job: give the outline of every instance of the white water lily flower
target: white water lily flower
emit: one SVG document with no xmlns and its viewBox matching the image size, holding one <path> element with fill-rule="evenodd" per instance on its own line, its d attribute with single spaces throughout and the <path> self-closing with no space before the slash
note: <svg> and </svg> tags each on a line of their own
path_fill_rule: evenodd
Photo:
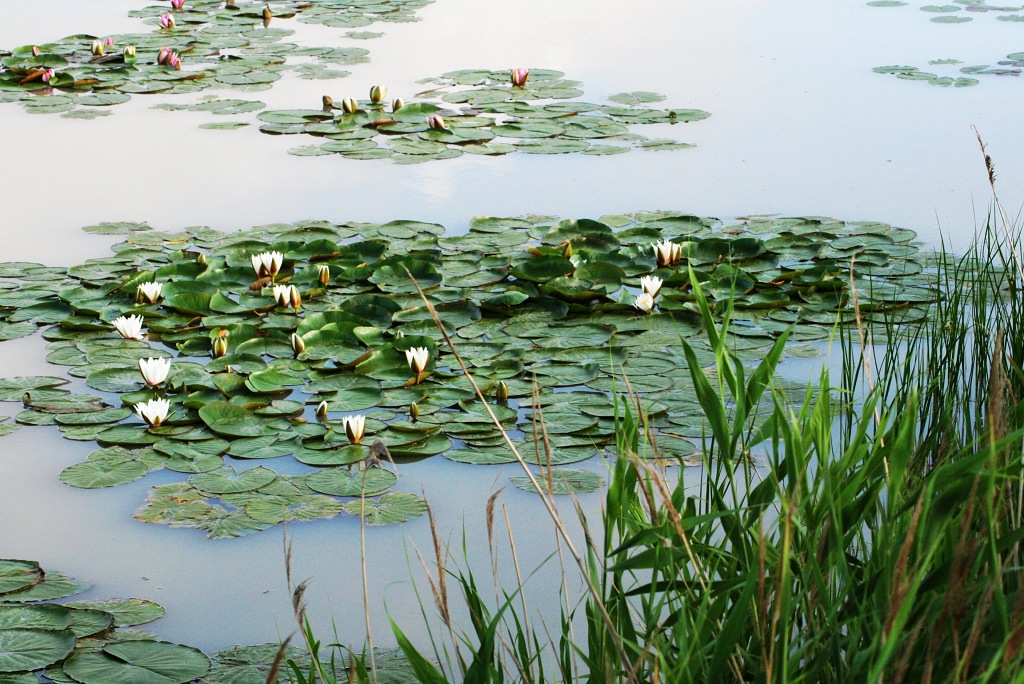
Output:
<svg viewBox="0 0 1024 684">
<path fill-rule="evenodd" d="M 129 316 L 120 316 L 113 321 L 113 325 L 117 331 L 124 339 L 139 340 L 143 340 L 142 327 L 144 320 L 142 316 L 135 315 Z"/>
<path fill-rule="evenodd" d="M 170 409 L 170 400 L 159 398 L 155 398 L 147 401 L 136 404 L 134 408 L 138 416 L 144 420 L 150 427 L 156 427 L 162 424 L 168 416 Z"/>
<path fill-rule="evenodd" d="M 651 313 L 654 306 L 654 298 L 649 294 L 645 292 L 635 298 L 634 307 L 646 313 Z"/>
<path fill-rule="evenodd" d="M 270 277 L 272 278 L 278 274 L 283 264 L 283 253 L 274 251 L 272 252 L 265 252 L 251 256 L 251 264 L 258 277 Z"/>
<path fill-rule="evenodd" d="M 162 293 L 162 283 L 156 282 L 147 282 L 139 285 L 136 292 L 136 303 L 156 304 L 160 298 Z"/>
<path fill-rule="evenodd" d="M 365 415 L 352 415 L 343 417 L 343 422 L 348 439 L 353 444 L 358 444 L 362 441 L 365 431 Z"/>
<path fill-rule="evenodd" d="M 273 290 L 273 296 L 278 306 L 286 307 L 290 305 L 291 299 L 291 287 L 287 285 L 274 285 Z"/>
<path fill-rule="evenodd" d="M 681 256 L 681 246 L 667 240 L 663 241 L 652 245 L 659 266 L 666 266 L 678 263 Z"/>
<path fill-rule="evenodd" d="M 418 376 L 423 373 L 427 366 L 430 356 L 429 349 L 425 347 L 415 347 L 405 351 L 406 358 L 409 365 L 414 374 Z"/>
<path fill-rule="evenodd" d="M 171 364 L 170 359 L 164 358 L 148 358 L 146 359 L 139 359 L 139 367 L 145 381 L 150 387 L 155 387 L 161 384 L 168 376 Z"/>
<path fill-rule="evenodd" d="M 664 281 L 660 278 L 656 276 L 643 276 L 641 279 L 641 284 L 642 292 L 650 295 L 652 299 L 657 297 Z"/>
</svg>

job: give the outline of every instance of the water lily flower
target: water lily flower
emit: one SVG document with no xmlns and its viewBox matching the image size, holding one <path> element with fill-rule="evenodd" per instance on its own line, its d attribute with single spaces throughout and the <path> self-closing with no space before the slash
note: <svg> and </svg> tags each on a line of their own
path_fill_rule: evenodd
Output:
<svg viewBox="0 0 1024 684">
<path fill-rule="evenodd" d="M 436 129 L 447 130 L 447 126 L 443 118 L 440 115 L 434 114 L 428 117 L 428 126 L 432 129 Z"/>
<path fill-rule="evenodd" d="M 181 63 L 182 61 L 180 57 L 177 53 L 172 53 L 171 57 L 168 60 L 167 64 L 176 70 L 181 71 Z"/>
<path fill-rule="evenodd" d="M 358 102 L 353 98 L 344 98 L 342 102 L 342 108 L 344 112 L 349 113 L 355 113 L 358 109 Z"/>
<path fill-rule="evenodd" d="M 144 319 L 139 315 L 132 315 L 127 317 L 123 316 L 118 317 L 112 322 L 118 333 L 125 339 L 136 340 L 142 340 L 143 336 L 141 331 Z"/>
<path fill-rule="evenodd" d="M 173 16 L 169 13 L 162 15 L 159 19 L 159 24 L 161 28 L 166 29 L 175 29 L 175 21 Z"/>
<path fill-rule="evenodd" d="M 430 356 L 429 349 L 425 347 L 414 347 L 405 351 L 406 358 L 410 368 L 418 380 L 419 376 L 423 373 L 427 366 Z"/>
<path fill-rule="evenodd" d="M 319 403 L 316 409 L 315 414 L 318 422 L 322 423 L 327 420 L 328 406 L 328 402 L 325 400 Z"/>
<path fill-rule="evenodd" d="M 173 10 L 180 10 L 184 4 L 184 0 L 170 0 L 170 3 Z"/>
<path fill-rule="evenodd" d="M 170 359 L 164 358 L 149 358 L 145 359 L 139 359 L 139 367 L 145 381 L 148 386 L 155 387 L 161 384 L 167 377 L 170 369 L 171 363 Z"/>
<path fill-rule="evenodd" d="M 162 283 L 156 282 L 149 282 L 138 285 L 136 293 L 136 303 L 156 304 L 161 297 L 162 289 Z"/>
<path fill-rule="evenodd" d="M 395 98 L 392 102 L 392 112 L 396 112 L 404 106 L 404 101 L 400 98 Z"/>
<path fill-rule="evenodd" d="M 373 85 L 370 90 L 370 99 L 371 103 L 376 105 L 381 103 L 386 99 L 388 92 L 387 86 Z"/>
<path fill-rule="evenodd" d="M 365 431 L 365 415 L 352 415 L 343 417 L 343 422 L 346 434 L 349 440 L 352 444 L 358 444 L 362 441 Z"/>
<path fill-rule="evenodd" d="M 275 277 L 279 272 L 283 264 L 283 253 L 276 251 L 271 252 L 265 252 L 251 256 L 251 262 L 254 269 L 259 277 Z"/>
<path fill-rule="evenodd" d="M 167 47 L 162 47 L 158 53 L 157 64 L 162 65 L 166 64 L 169 59 L 174 55 L 174 51 Z"/>
<path fill-rule="evenodd" d="M 32 52 L 33 56 L 37 57 L 40 56 L 41 52 L 40 48 L 37 46 L 33 46 L 32 48 Z"/>
<path fill-rule="evenodd" d="M 291 287 L 287 285 L 274 285 L 273 290 L 273 296 L 278 306 L 286 307 L 290 305 L 291 299 Z"/>
<path fill-rule="evenodd" d="M 296 333 L 292 333 L 290 340 L 291 348 L 296 355 L 300 354 L 305 351 L 306 347 L 304 339 Z"/>
<path fill-rule="evenodd" d="M 93 40 L 91 46 L 91 53 L 95 56 L 100 56 L 104 54 L 105 48 L 104 42 L 97 40 Z"/>
<path fill-rule="evenodd" d="M 645 292 L 635 298 L 634 307 L 646 313 L 650 313 L 653 311 L 654 303 L 654 298 L 649 294 Z"/>
<path fill-rule="evenodd" d="M 659 266 L 665 266 L 678 264 L 681 258 L 682 246 L 667 240 L 663 241 L 652 245 Z"/>
<path fill-rule="evenodd" d="M 292 285 L 289 290 L 289 294 L 290 304 L 292 308 L 296 310 L 300 308 L 302 303 L 302 299 L 301 294 L 299 290 L 296 286 Z"/>
<path fill-rule="evenodd" d="M 524 87 L 526 84 L 529 77 L 529 69 L 523 68 L 511 70 L 511 82 L 513 86 L 520 87 Z"/>
<path fill-rule="evenodd" d="M 324 264 L 320 264 L 318 267 L 318 280 L 320 284 L 326 287 L 330 282 L 330 269 L 328 265 Z"/>
<path fill-rule="evenodd" d="M 52 68 L 47 68 L 42 74 L 41 78 L 43 82 L 48 83 L 56 76 L 56 71 Z"/>
<path fill-rule="evenodd" d="M 123 50 L 123 57 L 130 59 L 136 57 L 136 47 L 133 45 L 127 45 Z"/>
<path fill-rule="evenodd" d="M 151 427 L 156 427 L 162 424 L 168 416 L 170 408 L 170 401 L 162 398 L 154 398 L 145 402 L 141 402 L 135 405 L 135 410 L 138 416 L 144 420 Z"/>
<path fill-rule="evenodd" d="M 220 329 L 217 337 L 212 342 L 212 354 L 213 358 L 219 358 L 224 356 L 227 354 L 228 346 L 228 331 L 224 329 Z"/>
<path fill-rule="evenodd" d="M 643 276 L 640 281 L 641 283 L 642 292 L 651 296 L 652 300 L 657 297 L 663 284 L 663 280 L 656 276 Z"/>
</svg>

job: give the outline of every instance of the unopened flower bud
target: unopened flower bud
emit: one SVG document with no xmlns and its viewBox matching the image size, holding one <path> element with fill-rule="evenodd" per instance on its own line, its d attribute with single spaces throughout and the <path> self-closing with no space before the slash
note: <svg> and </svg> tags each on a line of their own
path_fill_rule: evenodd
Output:
<svg viewBox="0 0 1024 684">
<path fill-rule="evenodd" d="M 496 388 L 496 398 L 498 403 L 503 406 L 507 405 L 509 397 L 509 391 L 508 387 L 504 381 L 499 381 Z"/>
<path fill-rule="evenodd" d="M 417 421 L 420 414 L 420 409 L 418 403 L 412 402 L 409 408 L 410 416 L 413 422 Z"/>
<path fill-rule="evenodd" d="M 290 304 L 293 309 L 299 309 L 302 303 L 302 299 L 301 294 L 299 290 L 296 286 L 292 285 L 289 289 L 289 296 Z"/>
<path fill-rule="evenodd" d="M 318 280 L 320 284 L 326 287 L 330 282 L 330 269 L 328 265 L 324 264 L 320 264 L 318 267 Z"/>
<path fill-rule="evenodd" d="M 212 356 L 216 358 L 224 357 L 227 353 L 228 347 L 228 342 L 227 331 L 222 329 L 218 337 L 215 338 L 212 343 Z"/>
<path fill-rule="evenodd" d="M 37 57 L 40 56 L 41 52 L 40 48 L 37 46 L 33 46 L 32 48 L 32 52 L 33 56 Z"/>
<path fill-rule="evenodd" d="M 291 347 L 294 353 L 298 355 L 305 351 L 306 345 L 304 339 L 296 333 L 292 333 L 290 340 Z"/>
<path fill-rule="evenodd" d="M 318 405 L 316 409 L 316 418 L 318 422 L 323 423 L 327 418 L 328 409 L 328 405 L 327 401 L 321 401 Z"/>
<path fill-rule="evenodd" d="M 356 100 L 352 98 L 344 98 L 342 102 L 342 108 L 344 112 L 349 113 L 355 113 L 358 109 L 358 104 Z"/>
<path fill-rule="evenodd" d="M 432 129 L 447 130 L 447 125 L 444 120 L 440 115 L 434 114 L 428 118 L 428 126 Z"/>
<path fill-rule="evenodd" d="M 376 105 L 381 103 L 386 99 L 388 91 L 386 87 L 378 85 L 373 85 L 370 90 L 370 99 L 371 103 Z"/>
<path fill-rule="evenodd" d="M 333 99 L 328 95 L 322 95 L 322 107 L 323 111 L 328 112 L 333 110 L 334 106 Z"/>
<path fill-rule="evenodd" d="M 205 253 L 199 252 L 196 258 L 197 263 L 201 265 L 207 265 L 208 259 Z"/>
<path fill-rule="evenodd" d="M 94 56 L 102 56 L 105 50 L 105 46 L 103 42 L 99 40 L 93 40 L 91 46 L 91 51 Z"/>
<path fill-rule="evenodd" d="M 396 112 L 404 106 L 404 101 L 400 98 L 395 98 L 392 103 L 392 112 Z"/>
</svg>

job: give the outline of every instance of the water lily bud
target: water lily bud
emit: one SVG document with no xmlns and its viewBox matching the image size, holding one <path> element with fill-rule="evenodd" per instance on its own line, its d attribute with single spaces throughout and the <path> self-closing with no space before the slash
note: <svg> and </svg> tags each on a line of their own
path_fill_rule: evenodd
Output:
<svg viewBox="0 0 1024 684">
<path fill-rule="evenodd" d="M 151 427 L 156 427 L 162 424 L 168 416 L 170 405 L 170 401 L 162 398 L 154 398 L 145 402 L 141 402 L 135 405 L 135 410 L 138 416 L 144 420 Z"/>
<path fill-rule="evenodd" d="M 324 264 L 320 264 L 318 267 L 318 279 L 319 283 L 325 287 L 329 285 L 330 281 L 330 269 L 328 265 Z"/>
<path fill-rule="evenodd" d="M 654 299 L 651 295 L 644 293 L 635 298 L 634 307 L 645 313 L 652 313 L 654 305 Z"/>
<path fill-rule="evenodd" d="M 573 250 L 571 242 L 567 242 L 563 250 L 563 257 L 567 259 L 571 258 L 573 254 Z"/>
<path fill-rule="evenodd" d="M 395 98 L 392 103 L 392 112 L 396 112 L 404 106 L 404 101 L 400 98 Z"/>
<path fill-rule="evenodd" d="M 405 335 L 404 331 L 400 330 L 399 330 L 394 333 L 395 340 L 396 339 L 401 339 L 405 337 Z"/>
<path fill-rule="evenodd" d="M 420 414 L 420 409 L 418 403 L 414 402 L 410 405 L 409 411 L 411 419 L 414 423 L 417 420 Z"/>
<path fill-rule="evenodd" d="M 136 47 L 133 45 L 127 45 L 123 50 L 123 57 L 126 59 L 134 59 L 136 56 Z"/>
<path fill-rule="evenodd" d="M 173 10 L 180 10 L 184 4 L 184 0 L 170 0 L 170 3 Z"/>
<path fill-rule="evenodd" d="M 213 340 L 212 345 L 212 354 L 213 358 L 219 358 L 227 355 L 228 345 L 227 331 L 222 329 L 218 337 Z"/>
<path fill-rule="evenodd" d="M 162 65 L 166 64 L 166 63 L 174 53 L 170 48 L 162 47 L 158 53 L 157 64 Z"/>
<path fill-rule="evenodd" d="M 32 52 L 33 56 L 37 57 L 40 56 L 41 52 L 40 48 L 37 46 L 33 46 L 32 48 Z"/>
<path fill-rule="evenodd" d="M 290 340 L 291 347 L 294 353 L 298 355 L 305 351 L 306 347 L 304 339 L 296 333 L 292 333 Z"/>
<path fill-rule="evenodd" d="M 521 68 L 511 70 L 511 82 L 513 86 L 519 87 L 523 87 L 525 86 L 529 76 L 529 69 Z"/>
<path fill-rule="evenodd" d="M 503 381 L 499 381 L 496 388 L 496 398 L 498 403 L 503 406 L 507 406 L 509 395 L 508 385 Z"/>
<path fill-rule="evenodd" d="M 181 60 L 180 56 L 176 53 L 172 53 L 172 55 L 168 61 L 168 65 L 176 70 L 180 71 L 181 67 Z"/>
<path fill-rule="evenodd" d="M 273 16 L 269 6 L 265 6 L 262 13 L 263 19 L 263 24 L 264 28 L 268 28 L 271 22 L 272 16 Z"/>
<path fill-rule="evenodd" d="M 91 46 L 91 51 L 94 56 L 99 56 L 103 55 L 105 50 L 105 46 L 103 42 L 99 40 L 93 40 Z"/>
<path fill-rule="evenodd" d="M 42 74 L 41 78 L 43 82 L 48 83 L 55 77 L 56 73 L 54 69 L 48 67 Z"/>
<path fill-rule="evenodd" d="M 385 86 L 375 85 L 370 88 L 370 99 L 371 103 L 376 105 L 381 103 L 387 98 L 388 90 Z"/>
<path fill-rule="evenodd" d="M 323 111 L 328 112 L 333 110 L 334 106 L 333 99 L 328 95 L 322 95 L 322 107 Z"/>
<path fill-rule="evenodd" d="M 365 416 L 362 415 L 344 416 L 343 422 L 348 440 L 353 444 L 358 444 L 362 441 L 365 431 Z"/>
<path fill-rule="evenodd" d="M 328 404 L 326 400 L 319 402 L 315 412 L 316 418 L 319 423 L 322 423 L 326 421 L 328 412 Z"/>
<path fill-rule="evenodd" d="M 159 26 L 164 29 L 175 29 L 175 20 L 171 14 L 167 13 L 159 17 Z"/>
<path fill-rule="evenodd" d="M 443 118 L 440 115 L 434 114 L 428 117 L 428 125 L 431 129 L 435 129 L 446 130 L 447 126 Z"/>
<path fill-rule="evenodd" d="M 113 46 L 114 42 L 113 38 L 111 37 L 107 37 L 105 41 L 105 46 Z"/>
<path fill-rule="evenodd" d="M 302 302 L 301 294 L 299 290 L 296 286 L 292 285 L 289 290 L 289 295 L 290 303 L 293 309 L 300 309 Z"/>
<path fill-rule="evenodd" d="M 349 113 L 355 113 L 358 109 L 358 104 L 356 100 L 352 98 L 344 98 L 342 102 L 342 108 L 344 112 Z"/>
<path fill-rule="evenodd" d="M 199 252 L 196 258 L 197 263 L 201 265 L 207 265 L 208 259 L 205 253 Z"/>
</svg>

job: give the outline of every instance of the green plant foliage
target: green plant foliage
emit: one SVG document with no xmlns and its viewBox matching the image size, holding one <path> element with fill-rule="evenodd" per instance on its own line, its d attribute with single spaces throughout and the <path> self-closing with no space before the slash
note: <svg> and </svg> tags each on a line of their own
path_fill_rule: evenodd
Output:
<svg viewBox="0 0 1024 684">
<path fill-rule="evenodd" d="M 980 65 L 964 66 L 954 70 L 953 68 L 963 63 L 955 59 L 937 59 L 929 61 L 929 65 L 947 67 L 948 75 L 921 70 L 916 67 L 895 65 L 876 67 L 872 70 L 877 73 L 893 75 L 904 80 L 925 81 L 932 85 L 943 87 L 967 87 L 977 85 L 980 81 L 972 76 L 1019 76 L 1024 68 L 1024 53 L 1012 53 L 1002 60 L 998 60 L 995 65 Z M 1023 14 L 1020 20 L 1024 20 Z"/>
<path fill-rule="evenodd" d="M 553 469 L 545 472 L 535 473 L 535 477 L 543 492 L 551 494 L 565 495 L 592 492 L 601 489 L 604 484 L 604 479 L 596 473 L 590 471 L 575 469 Z M 517 488 L 532 492 L 538 492 L 529 478 L 524 476 L 511 478 L 512 482 Z"/>
<path fill-rule="evenodd" d="M 648 212 L 589 219 L 476 217 L 465 233 L 446 237 L 444 227 L 412 220 L 378 224 L 284 223 L 237 233 L 202 230 L 159 234 L 143 224 L 104 224 L 88 229 L 124 235 L 114 254 L 67 269 L 0 264 L 12 287 L 0 293 L 0 315 L 42 329 L 51 359 L 98 391 L 94 396 L 67 391 L 61 376 L 0 379 L 0 398 L 23 402 L 18 424 L 55 426 L 69 439 L 95 441 L 101 447 L 60 474 L 66 484 L 87 488 L 116 486 L 160 469 L 181 473 L 181 481 L 154 487 L 135 517 L 147 522 L 202 529 L 210 537 L 240 537 L 286 521 L 365 514 L 372 524 L 394 523 L 422 513 L 418 498 L 388 497 L 401 482 L 374 444 L 379 439 L 398 463 L 441 455 L 465 464 L 500 464 L 516 460 L 477 398 L 408 276 L 415 277 L 525 461 L 541 465 L 572 464 L 605 452 L 614 439 L 613 392 L 636 391 L 650 414 L 650 439 L 638 455 L 687 464 L 706 428 L 678 341 L 700 335 L 703 327 L 692 289 L 699 282 L 713 308 L 726 301 L 733 307 L 730 343 L 741 359 L 756 360 L 791 326 L 795 355 L 807 354 L 807 342 L 826 338 L 848 309 L 852 275 L 866 317 L 908 310 L 934 299 L 935 290 L 908 231 L 874 223 L 849 223 L 821 217 L 775 218 L 749 217 L 731 225 L 678 212 Z M 149 388 L 137 365 L 145 358 L 170 358 L 168 377 Z M 141 315 L 144 340 L 124 339 L 113 328 L 115 318 Z M 635 304 L 644 277 L 663 282 L 649 314 Z M 131 408 L 167 400 L 167 415 L 150 427 Z M 269 251 L 282 254 L 274 279 L 253 269 L 252 258 Z M 154 304 L 136 304 L 138 283 L 161 282 L 161 296 Z M 44 591 L 52 577 L 36 586 L 12 567 L 11 591 Z M 679 261 L 659 264 L 654 245 L 663 240 L 675 244 Z M 351 444 L 343 418 L 358 414 L 365 420 L 359 443 Z M 426 349 L 424 371 L 415 377 L 405 352 Z M 275 301 L 274 288 L 299 291 L 299 307 Z M 535 420 L 546 423 L 549 450 L 534 445 Z M 703 365 L 714 357 L 698 338 L 693 353 Z M 286 476 L 269 463 L 287 458 Z M 502 385 L 509 405 L 496 403 Z"/>
<path fill-rule="evenodd" d="M 938 4 L 923 2 L 916 5 L 917 9 L 931 15 L 930 21 L 943 24 L 957 24 L 969 22 L 976 18 L 994 16 L 996 20 L 1013 22 L 1024 21 L 1024 6 L 1018 5 L 1009 6 L 1005 5 L 992 4 L 983 0 L 956 0 L 955 4 Z M 911 4 L 903 0 L 870 0 L 864 4 L 871 7 L 903 7 Z"/>
</svg>

